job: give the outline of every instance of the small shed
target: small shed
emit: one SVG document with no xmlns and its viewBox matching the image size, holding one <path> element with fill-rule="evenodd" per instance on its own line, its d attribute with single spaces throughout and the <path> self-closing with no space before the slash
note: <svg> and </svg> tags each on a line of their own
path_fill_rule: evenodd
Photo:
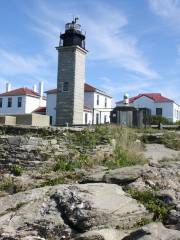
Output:
<svg viewBox="0 0 180 240">
<path fill-rule="evenodd" d="M 115 107 L 111 113 L 110 117 L 111 119 L 111 123 L 117 124 L 124 125 L 131 127 L 136 127 L 140 128 L 145 127 L 148 125 L 148 120 L 147 122 L 148 117 L 150 114 L 150 110 L 146 108 L 138 108 L 138 109 L 132 106 L 128 106 L 127 105 L 123 106 L 119 106 Z"/>
</svg>

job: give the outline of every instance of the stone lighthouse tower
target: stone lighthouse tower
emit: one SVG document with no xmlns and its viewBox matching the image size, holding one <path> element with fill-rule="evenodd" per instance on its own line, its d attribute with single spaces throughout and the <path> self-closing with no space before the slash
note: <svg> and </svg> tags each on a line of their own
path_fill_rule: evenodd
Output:
<svg viewBox="0 0 180 240">
<path fill-rule="evenodd" d="M 56 116 L 56 125 L 75 124 L 83 124 L 84 93 L 85 71 L 85 58 L 87 51 L 85 48 L 85 37 L 82 32 L 80 24 L 77 24 L 77 17 L 72 22 L 65 25 L 65 33 L 60 35 L 60 45 L 56 48 L 58 51 L 58 65 L 57 88 Z"/>
</svg>

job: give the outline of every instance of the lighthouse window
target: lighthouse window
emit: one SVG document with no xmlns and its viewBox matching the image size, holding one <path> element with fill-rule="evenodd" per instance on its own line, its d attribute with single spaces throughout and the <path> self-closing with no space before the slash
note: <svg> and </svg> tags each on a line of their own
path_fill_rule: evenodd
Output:
<svg viewBox="0 0 180 240">
<path fill-rule="evenodd" d="M 69 83 L 68 82 L 64 82 L 63 85 L 63 92 L 67 92 L 69 89 Z"/>
</svg>

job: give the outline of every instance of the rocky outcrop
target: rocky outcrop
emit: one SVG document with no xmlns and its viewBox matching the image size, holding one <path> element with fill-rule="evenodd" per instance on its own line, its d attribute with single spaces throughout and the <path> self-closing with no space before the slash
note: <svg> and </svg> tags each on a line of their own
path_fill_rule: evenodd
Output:
<svg viewBox="0 0 180 240">
<path fill-rule="evenodd" d="M 176 230 L 173 230 L 165 228 L 162 224 L 163 223 L 152 223 L 147 225 L 146 225 L 139 229 L 133 232 L 129 235 L 123 238 L 122 240 L 159 240 L 180 240 L 180 232 Z"/>
<path fill-rule="evenodd" d="M 90 184 L 80 185 L 59 185 L 52 187 L 45 187 L 0 198 L 0 239 L 9 239 L 4 236 L 14 237 L 13 239 L 31 236 L 32 237 L 36 237 L 58 239 L 70 239 L 74 237 L 79 233 L 94 230 L 108 228 L 128 228 L 140 221 L 140 219 L 145 217 L 148 213 L 144 206 L 138 203 L 124 192 L 121 187 L 110 184 Z"/>
</svg>

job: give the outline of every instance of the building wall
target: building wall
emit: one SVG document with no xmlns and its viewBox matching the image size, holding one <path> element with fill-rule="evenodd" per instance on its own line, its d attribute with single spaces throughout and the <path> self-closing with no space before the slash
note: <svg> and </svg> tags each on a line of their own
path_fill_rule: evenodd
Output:
<svg viewBox="0 0 180 240">
<path fill-rule="evenodd" d="M 173 122 L 180 121 L 180 106 L 175 103 L 173 103 Z"/>
<path fill-rule="evenodd" d="M 92 109 L 94 108 L 94 92 L 85 92 L 84 95 L 84 105 Z"/>
<path fill-rule="evenodd" d="M 56 121 L 57 125 L 63 125 L 67 123 L 72 124 L 82 124 L 83 122 L 84 95 L 85 68 L 85 59 L 86 51 L 81 48 L 77 46 L 71 46 L 69 47 L 59 47 L 58 50 L 59 55 L 58 58 L 58 76 L 57 87 L 58 91 L 57 96 L 57 104 Z M 69 84 L 67 92 L 62 91 L 63 82 L 68 82 Z"/>
<path fill-rule="evenodd" d="M 151 99 L 145 96 L 141 97 L 134 101 L 134 103 L 130 104 L 128 104 L 137 108 L 147 108 L 151 110 L 151 114 L 154 115 L 156 115 L 156 108 L 162 108 L 162 116 L 166 118 L 170 121 L 172 122 L 176 122 L 176 121 L 180 120 L 180 108 L 177 104 L 173 102 L 169 102 L 157 103 L 155 102 Z M 117 106 L 120 106 L 124 104 L 119 103 L 121 104 L 117 104 Z"/>
<path fill-rule="evenodd" d="M 25 113 L 31 113 L 36 109 L 39 107 L 45 107 L 46 105 L 46 100 L 42 100 L 44 99 L 28 96 L 26 96 L 25 99 Z"/>
<path fill-rule="evenodd" d="M 94 95 L 94 112 L 93 123 L 96 124 L 101 123 L 99 124 L 109 123 L 110 121 L 110 113 L 112 109 L 112 99 L 110 97 L 103 95 L 100 93 L 95 92 L 93 93 Z M 99 104 L 97 104 L 97 96 L 99 96 Z M 105 99 L 107 99 L 107 104 L 105 107 Z M 98 114 L 98 119 L 97 117 Z"/>
<path fill-rule="evenodd" d="M 82 117 L 83 115 L 83 123 L 80 124 L 85 124 L 85 113 L 88 113 L 88 123 L 90 124 L 94 124 L 101 123 L 101 124 L 105 123 L 105 119 L 106 120 L 106 123 L 110 122 L 110 114 L 112 107 L 112 100 L 111 98 L 101 94 L 100 93 L 98 94 L 94 92 L 85 92 L 84 95 L 84 105 L 92 109 L 92 112 L 89 112 L 83 111 Z M 55 93 L 53 94 L 47 94 L 47 101 L 46 114 L 52 117 L 52 125 L 56 125 L 56 98 L 57 94 Z M 107 98 L 107 111 L 105 108 L 105 98 Z M 99 105 L 97 105 L 96 99 L 97 101 L 97 95 L 99 95 Z M 96 114 L 98 114 L 99 121 L 97 123 L 96 118 Z M 61 106 L 64 107 L 64 106 L 65 105 Z"/>
<path fill-rule="evenodd" d="M 12 102 L 12 107 L 8 108 L 8 98 L 10 98 L 11 96 L 5 96 L 1 98 L 3 99 L 3 105 L 1 109 L 0 107 L 0 115 L 18 114 L 22 114 L 26 113 L 25 107 L 26 101 L 26 97 L 24 96 L 12 96 Z M 18 106 L 18 97 L 22 97 L 22 105 L 19 109 Z"/>
<path fill-rule="evenodd" d="M 11 115 L 22 114 L 31 113 L 36 109 L 39 107 L 45 107 L 46 105 L 46 100 L 42 99 L 41 102 L 39 98 L 38 98 L 25 95 L 21 95 L 23 96 L 6 96 L 2 97 L 3 101 L 3 105 L 1 109 L 0 107 L 0 115 Z M 20 107 L 18 107 L 18 97 L 22 97 L 22 106 Z M 12 98 L 12 107 L 8 108 L 8 98 Z"/>
<path fill-rule="evenodd" d="M 93 115 L 92 117 L 92 112 L 86 111 L 84 109 L 83 116 L 83 124 L 88 124 L 92 124 L 92 119 Z M 87 123 L 85 121 L 85 116 L 87 113 Z"/>
<path fill-rule="evenodd" d="M 56 125 L 56 98 L 57 94 L 55 93 L 53 94 L 47 94 L 47 101 L 46 114 L 50 116 L 51 120 L 51 124 L 54 125 Z"/>
</svg>

